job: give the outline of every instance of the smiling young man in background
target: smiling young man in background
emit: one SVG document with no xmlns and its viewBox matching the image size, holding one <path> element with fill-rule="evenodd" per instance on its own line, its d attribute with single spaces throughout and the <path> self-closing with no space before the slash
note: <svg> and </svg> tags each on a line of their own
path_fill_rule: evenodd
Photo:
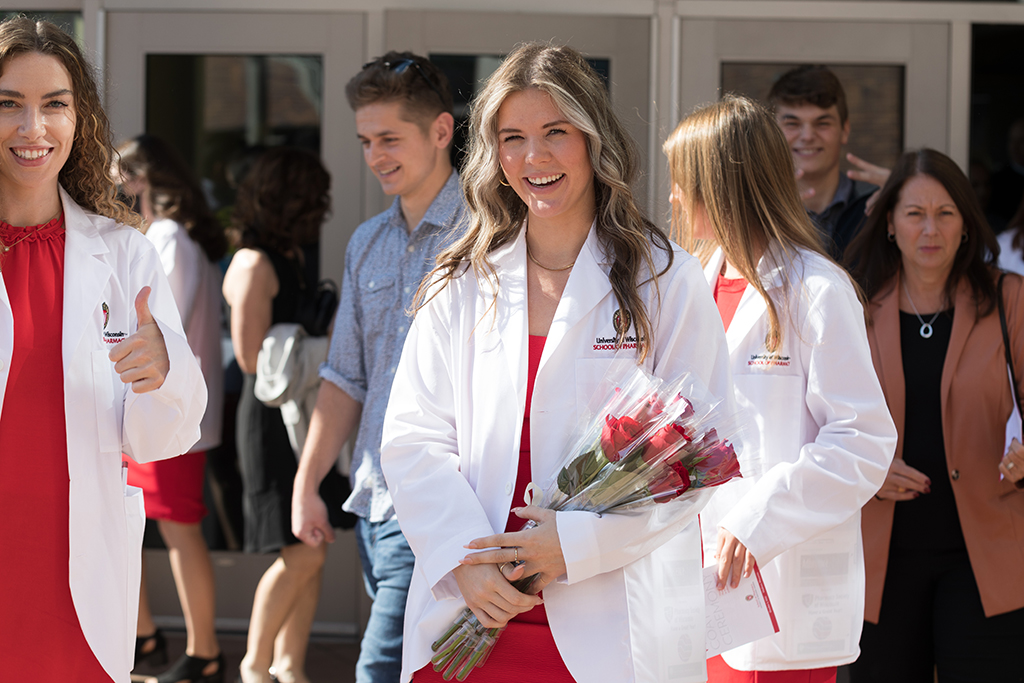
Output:
<svg viewBox="0 0 1024 683">
<path fill-rule="evenodd" d="M 826 249 L 839 261 L 845 248 L 860 229 L 866 218 L 865 210 L 869 197 L 879 188 L 840 173 L 840 159 L 850 134 L 850 124 L 845 93 L 840 82 L 833 72 L 824 66 L 802 65 L 783 74 L 770 90 L 768 100 L 787 139 L 796 169 L 798 186 L 805 208 L 822 235 Z"/>
<path fill-rule="evenodd" d="M 366 588 L 374 602 L 356 667 L 356 683 L 397 683 L 400 677 L 403 619 L 415 558 L 399 527 L 380 464 L 381 432 L 392 383 L 411 319 L 408 314 L 421 279 L 432 269 L 439 249 L 450 241 L 465 209 L 449 153 L 453 132 L 452 99 L 445 75 L 426 59 L 410 53 L 391 52 L 369 63 L 347 84 L 346 95 L 355 113 L 357 131 L 366 162 L 387 194 L 397 197 L 389 209 L 360 225 L 347 246 L 341 297 L 327 362 L 321 368 L 322 383 L 295 481 L 292 515 L 293 534 L 312 546 L 335 540 L 318 488 L 353 430 L 357 430 L 351 473 L 352 494 L 343 507 L 358 516 L 356 531 Z"/>
</svg>

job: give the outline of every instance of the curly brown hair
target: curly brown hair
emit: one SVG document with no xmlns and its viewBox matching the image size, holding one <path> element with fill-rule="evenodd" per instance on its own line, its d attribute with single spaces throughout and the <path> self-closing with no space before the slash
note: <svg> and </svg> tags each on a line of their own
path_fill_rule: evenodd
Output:
<svg viewBox="0 0 1024 683">
<path fill-rule="evenodd" d="M 238 189 L 232 225 L 240 233 L 240 246 L 247 248 L 268 248 L 286 255 L 297 248 L 318 242 L 320 228 L 330 208 L 330 176 L 316 155 L 306 150 L 278 146 L 269 150 L 259 157 Z"/>
<path fill-rule="evenodd" d="M 73 38 L 52 23 L 45 21 L 36 21 L 20 16 L 0 22 L 0 74 L 11 58 L 30 52 L 54 57 L 64 66 L 71 80 L 76 120 L 74 139 L 68 159 L 58 175 L 58 181 L 76 203 L 88 210 L 134 227 L 140 227 L 141 218 L 117 198 L 117 185 L 110 172 L 114 152 L 109 123 L 100 101 L 92 68 L 84 58 Z"/>
</svg>

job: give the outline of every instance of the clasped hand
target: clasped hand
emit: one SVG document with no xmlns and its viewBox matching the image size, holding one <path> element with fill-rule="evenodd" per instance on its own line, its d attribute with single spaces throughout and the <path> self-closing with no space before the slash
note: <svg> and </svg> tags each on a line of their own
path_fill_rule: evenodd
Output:
<svg viewBox="0 0 1024 683">
<path fill-rule="evenodd" d="M 467 555 L 453 573 L 467 604 L 484 626 L 490 628 L 501 628 L 515 615 L 528 611 L 542 602 L 536 594 L 567 571 L 558 536 L 555 511 L 533 506 L 513 510 L 521 519 L 534 521 L 538 526 L 522 531 L 494 535 L 473 540 L 465 547 L 472 550 L 486 549 Z M 530 589 L 530 595 L 519 592 L 510 582 L 532 575 L 537 575 Z"/>
<path fill-rule="evenodd" d="M 145 286 L 138 294 L 135 301 L 138 322 L 137 331 L 114 346 L 108 355 L 109 359 L 115 363 L 114 368 L 123 383 L 132 385 L 132 390 L 136 393 L 143 393 L 159 389 L 163 384 L 169 369 L 169 360 L 165 342 L 161 331 L 150 311 L 148 304 L 151 287 Z"/>
<path fill-rule="evenodd" d="M 930 493 L 930 478 L 922 472 L 906 464 L 902 458 L 894 458 L 882 486 L 875 496 L 879 499 L 902 501 L 912 500 L 922 494 Z"/>
</svg>

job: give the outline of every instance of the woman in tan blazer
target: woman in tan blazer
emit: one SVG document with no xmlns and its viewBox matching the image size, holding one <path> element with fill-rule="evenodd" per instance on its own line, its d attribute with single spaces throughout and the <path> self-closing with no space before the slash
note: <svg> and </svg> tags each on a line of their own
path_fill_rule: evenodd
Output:
<svg viewBox="0 0 1024 683">
<path fill-rule="evenodd" d="M 999 246 L 983 216 L 966 177 L 949 157 L 927 149 L 904 154 L 890 177 L 865 228 L 848 253 L 854 274 L 870 300 L 868 334 L 874 365 L 899 435 L 896 455 L 883 487 L 862 512 L 866 572 L 866 611 L 860 658 L 851 668 L 851 681 L 933 682 L 937 666 L 939 681 L 1021 681 L 1019 647 L 1024 640 L 1024 491 L 1024 450 L 1018 441 L 1006 448 L 1006 428 L 1013 406 L 997 304 Z M 1002 287 L 1018 390 L 1024 392 L 1024 284 L 1019 276 L 1007 275 Z"/>
</svg>

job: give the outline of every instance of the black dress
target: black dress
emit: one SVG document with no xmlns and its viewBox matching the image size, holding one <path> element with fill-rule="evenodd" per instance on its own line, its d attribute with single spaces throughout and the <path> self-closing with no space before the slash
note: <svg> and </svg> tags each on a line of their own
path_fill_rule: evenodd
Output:
<svg viewBox="0 0 1024 683">
<path fill-rule="evenodd" d="M 284 546 L 301 542 L 291 533 L 291 507 L 293 483 L 297 470 L 297 462 L 279 408 L 266 407 L 254 395 L 256 375 L 245 373 L 237 414 L 237 433 L 238 455 L 243 485 L 244 551 L 262 553 L 275 552 Z M 307 292 L 315 291 L 316 277 L 315 267 L 303 269 L 298 262 L 270 249 L 263 249 L 270 259 L 279 282 L 279 291 L 272 303 L 272 324 L 297 322 L 295 314 L 301 297 Z M 320 486 L 320 494 L 327 506 L 331 524 L 336 527 L 351 528 L 351 516 L 341 508 L 350 491 L 347 480 L 332 468 Z M 316 265 L 318 257 L 315 249 L 306 251 L 306 261 Z"/>
</svg>

